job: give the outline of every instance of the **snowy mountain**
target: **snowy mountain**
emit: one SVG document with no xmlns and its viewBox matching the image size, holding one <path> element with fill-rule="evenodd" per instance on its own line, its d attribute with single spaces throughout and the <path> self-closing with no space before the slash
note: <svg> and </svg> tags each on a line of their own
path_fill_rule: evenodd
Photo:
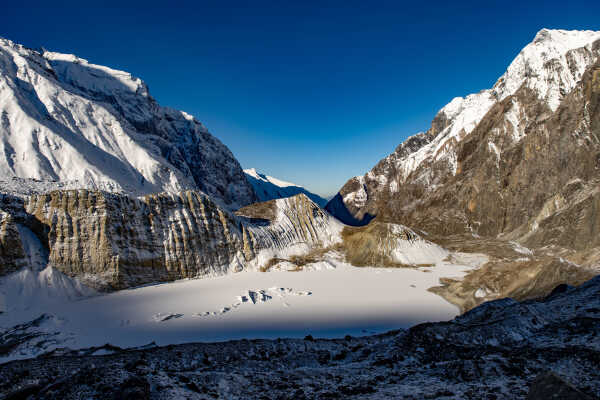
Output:
<svg viewBox="0 0 600 400">
<path fill-rule="evenodd" d="M 255 201 L 253 190 L 247 181 L 239 164 L 227 147 L 209 133 L 205 127 L 189 114 L 159 105 L 151 96 L 144 82 L 128 73 L 93 64 L 74 55 L 32 50 L 8 40 L 0 39 L 0 190 L 24 194 L 42 192 L 55 189 L 86 188 L 141 195 L 165 191 L 200 190 L 231 208 L 237 208 Z"/>
<path fill-rule="evenodd" d="M 355 225 L 373 224 L 372 220 L 406 225 L 416 231 L 427 232 L 426 238 L 450 250 L 483 253 L 490 257 L 489 262 L 459 280 L 444 280 L 442 288 L 434 290 L 465 311 L 486 300 L 511 297 L 521 300 L 543 296 L 560 283 L 577 285 L 599 273 L 600 257 L 600 218 L 596 210 L 600 207 L 600 106 L 600 32 L 549 30 L 544 29 L 521 51 L 492 88 L 463 98 L 455 98 L 436 115 L 429 130 L 410 137 L 364 175 L 350 179 L 325 208 L 344 223 Z"/>
<path fill-rule="evenodd" d="M 492 88 L 464 97 L 455 98 L 438 112 L 429 131 L 410 137 L 391 154 L 382 160 L 367 174 L 350 179 L 326 208 L 347 223 L 361 224 L 369 221 L 372 216 L 379 214 L 387 198 L 402 198 L 402 188 L 417 185 L 423 189 L 422 197 L 438 188 L 447 176 L 458 176 L 464 167 L 461 162 L 459 144 L 465 142 L 478 126 L 490 132 L 485 144 L 489 158 L 505 159 L 509 156 L 508 149 L 523 143 L 523 138 L 528 135 L 530 125 L 549 119 L 583 78 L 585 72 L 596 63 L 600 54 L 600 32 L 588 31 L 571 31 L 542 29 L 535 37 L 517 56 Z M 496 129 L 492 129 L 481 126 L 484 119 L 494 106 L 505 103 L 505 109 Z M 529 112 L 539 114 L 528 119 L 526 110 L 533 101 L 541 104 L 545 108 Z M 533 98 L 526 105 L 522 96 L 516 95 L 526 92 Z M 410 204 L 412 197 L 404 197 L 405 204 Z"/>
<path fill-rule="evenodd" d="M 292 183 L 286 182 L 281 180 L 258 172 L 253 168 L 249 169 L 245 169 L 244 172 L 248 180 L 254 189 L 255 192 L 260 201 L 266 201 L 274 199 L 289 197 L 302 193 L 308 196 L 313 201 L 321 207 L 325 207 L 327 200 L 315 194 L 310 192 L 303 187 Z"/>
</svg>

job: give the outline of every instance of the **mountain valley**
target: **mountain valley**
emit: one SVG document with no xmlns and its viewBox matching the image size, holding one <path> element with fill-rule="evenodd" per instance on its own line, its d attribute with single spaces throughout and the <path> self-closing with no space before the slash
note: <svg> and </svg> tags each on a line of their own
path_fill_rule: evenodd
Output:
<svg viewBox="0 0 600 400">
<path fill-rule="evenodd" d="M 517 56 L 491 89 L 453 100 L 436 114 L 428 131 L 411 136 L 364 175 L 351 178 L 329 202 L 297 185 L 242 167 L 231 151 L 190 114 L 158 105 L 140 78 L 74 56 L 29 48 L 0 38 L 0 378 L 0 398 L 47 398 L 118 397 L 120 390 L 142 398 L 498 398 L 542 399 L 553 384 L 567 399 L 600 397 L 599 354 L 600 247 L 600 32 L 543 29 Z"/>
</svg>

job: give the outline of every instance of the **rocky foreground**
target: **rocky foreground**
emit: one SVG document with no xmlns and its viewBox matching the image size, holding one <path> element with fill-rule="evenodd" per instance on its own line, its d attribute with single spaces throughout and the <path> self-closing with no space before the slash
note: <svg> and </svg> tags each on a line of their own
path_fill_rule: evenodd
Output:
<svg viewBox="0 0 600 400">
<path fill-rule="evenodd" d="M 35 359 L 11 362 L 0 366 L 0 399 L 42 398 L 57 399 L 104 398 L 277 399 L 397 398 L 416 399 L 432 398 L 461 399 L 595 399 L 600 393 L 600 276 L 576 288 L 560 285 L 546 298 L 519 303 L 511 299 L 488 302 L 449 322 L 421 324 L 405 331 L 395 331 L 376 336 L 330 340 L 312 339 L 247 340 L 205 344 L 201 343 L 123 350 L 107 345 L 101 348 L 74 351 L 68 350 L 57 351 Z"/>
</svg>

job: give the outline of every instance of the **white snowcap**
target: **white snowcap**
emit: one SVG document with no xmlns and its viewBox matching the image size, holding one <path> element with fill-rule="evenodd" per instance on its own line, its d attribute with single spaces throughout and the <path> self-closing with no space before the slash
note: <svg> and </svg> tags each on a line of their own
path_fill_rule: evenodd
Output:
<svg viewBox="0 0 600 400">
<path fill-rule="evenodd" d="M 255 168 L 250 168 L 248 169 L 244 169 L 244 172 L 248 175 L 258 180 L 271 183 L 279 187 L 287 187 L 291 186 L 298 187 L 302 187 L 296 184 L 284 181 L 267 175 L 259 173 Z"/>
<path fill-rule="evenodd" d="M 561 92 L 566 93 L 570 92 L 581 78 L 585 70 L 596 58 L 592 53 L 592 44 L 600 38 L 600 31 L 574 31 L 541 29 L 536 35 L 533 41 L 526 46 L 517 56 L 510 65 L 504 75 L 498 80 L 493 89 L 501 100 L 515 93 L 524 83 L 536 92 L 540 98 L 545 99 L 552 110 L 557 110 L 561 97 Z M 572 51 L 583 48 L 586 50 L 577 52 Z"/>
<path fill-rule="evenodd" d="M 54 61 L 53 68 L 66 82 L 70 82 L 76 86 L 88 89 L 93 89 L 100 92 L 109 94 L 127 89 L 134 93 L 144 96 L 149 96 L 148 88 L 143 81 L 127 72 L 110 68 L 105 66 L 89 63 L 87 59 L 80 58 L 75 55 L 44 51 L 43 57 L 50 61 Z M 98 72 L 89 72 L 94 70 Z"/>
</svg>

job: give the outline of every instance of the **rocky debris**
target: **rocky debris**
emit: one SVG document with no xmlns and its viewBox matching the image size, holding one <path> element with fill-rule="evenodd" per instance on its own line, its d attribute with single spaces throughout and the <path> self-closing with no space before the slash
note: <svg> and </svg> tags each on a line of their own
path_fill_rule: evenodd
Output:
<svg viewBox="0 0 600 400">
<path fill-rule="evenodd" d="M 600 257 L 595 251 L 576 252 L 568 249 L 549 246 L 532 251 L 517 244 L 498 239 L 479 237 L 468 235 L 454 235 L 445 237 L 429 237 L 433 241 L 441 244 L 451 252 L 450 259 L 458 252 L 486 254 L 489 260 L 478 268 L 470 271 L 461 279 L 441 278 L 441 285 L 428 290 L 443 297 L 448 301 L 456 305 L 464 312 L 486 301 L 511 297 L 519 301 L 546 296 L 558 285 L 562 283 L 576 286 L 600 274 L 600 269 L 597 265 Z M 580 260 L 585 257 L 585 262 Z"/>
<path fill-rule="evenodd" d="M 60 321 L 54 316 L 47 314 L 44 314 L 29 322 L 17 325 L 8 329 L 0 329 L 0 355 L 6 355 L 21 352 L 26 353 L 32 348 L 37 348 L 42 349 L 47 345 L 63 343 L 68 340 L 68 335 L 61 332 L 60 325 Z"/>
<path fill-rule="evenodd" d="M 581 394 L 579 398 L 594 398 L 600 396 L 600 373 L 597 368 L 600 357 L 600 278 L 595 278 L 578 287 L 561 287 L 547 298 L 519 303 L 511 299 L 486 303 L 451 321 L 418 325 L 408 330 L 395 331 L 380 335 L 327 340 L 310 337 L 303 339 L 251 340 L 175 345 L 126 350 L 111 347 L 105 356 L 79 350 L 57 352 L 33 359 L 12 362 L 0 365 L 0 393 L 6 397 L 14 396 L 68 399 L 86 397 L 109 397 L 129 387 L 144 398 L 249 398 L 282 399 L 291 397 L 309 399 L 339 398 L 362 399 L 404 398 L 408 399 L 439 398 L 500 398 L 523 399 L 548 392 Z M 548 370 L 561 378 L 548 377 Z"/>
<path fill-rule="evenodd" d="M 527 400 L 548 400 L 552 399 L 571 400 L 593 400 L 594 398 L 582 392 L 564 380 L 553 372 L 547 372 L 537 376 L 531 384 Z"/>
<path fill-rule="evenodd" d="M 402 225 L 373 221 L 368 226 L 358 227 L 345 226 L 342 232 L 342 248 L 345 254 L 346 261 L 355 266 L 407 267 L 424 266 L 432 266 L 448 256 L 448 252 L 439 246 L 425 239 L 410 228 Z"/>
</svg>

